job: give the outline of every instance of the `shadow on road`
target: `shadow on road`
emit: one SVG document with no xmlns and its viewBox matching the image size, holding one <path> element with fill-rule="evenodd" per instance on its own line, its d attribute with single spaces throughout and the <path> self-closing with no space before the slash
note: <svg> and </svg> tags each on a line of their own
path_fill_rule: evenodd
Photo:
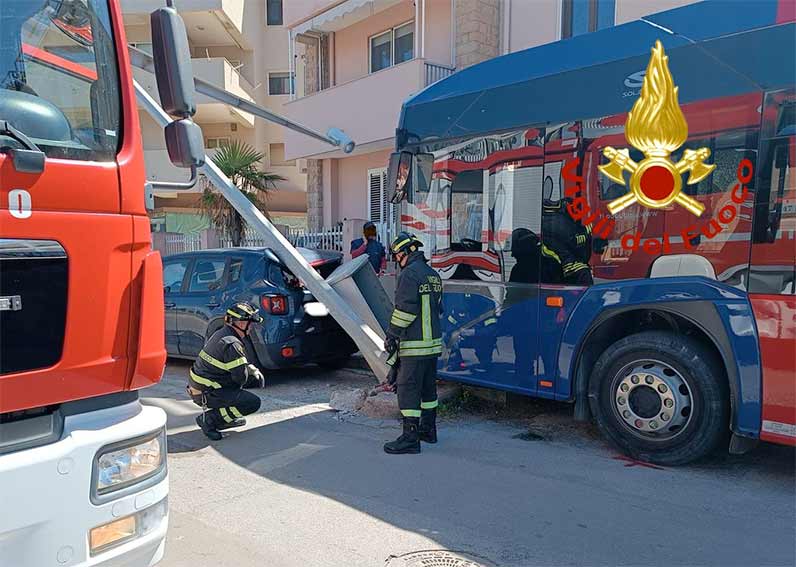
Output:
<svg viewBox="0 0 796 567">
<path fill-rule="evenodd" d="M 398 428 L 381 428 L 342 422 L 331 412 L 306 407 L 328 401 L 328 374 L 310 367 L 269 374 L 269 389 L 257 391 L 275 412 L 304 407 L 305 413 L 247 429 L 226 431 L 222 442 L 211 442 L 193 425 L 198 409 L 174 381 L 146 401 L 167 410 L 170 428 L 184 429 L 168 436 L 170 454 L 194 453 L 210 447 L 233 464 L 272 482 L 332 500 L 405 531 L 419 534 L 437 543 L 440 549 L 456 549 L 488 558 L 500 566 L 571 564 L 592 565 L 617 564 L 619 552 L 633 564 L 749 565 L 761 563 L 760 541 L 779 543 L 766 545 L 765 558 L 769 564 L 794 564 L 796 560 L 792 522 L 794 514 L 793 491 L 796 462 L 794 449 L 765 444 L 745 456 L 720 455 L 697 465 L 675 469 L 650 469 L 616 459 L 600 445 L 555 443 L 539 435 L 520 435 L 517 428 L 482 420 L 457 419 L 441 423 L 439 445 L 423 447 L 422 455 L 391 456 L 384 454 L 380 444 L 398 435 Z M 291 398 L 291 405 L 273 405 L 279 395 Z M 658 537 L 650 533 L 650 525 L 666 526 Z M 539 416 L 549 409 L 539 405 Z"/>
</svg>

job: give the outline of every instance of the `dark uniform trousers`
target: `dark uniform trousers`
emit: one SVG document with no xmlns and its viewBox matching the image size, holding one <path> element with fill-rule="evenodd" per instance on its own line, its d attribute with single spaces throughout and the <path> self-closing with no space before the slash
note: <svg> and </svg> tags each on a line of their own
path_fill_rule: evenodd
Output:
<svg viewBox="0 0 796 567">
<path fill-rule="evenodd" d="M 199 406 L 208 409 L 207 413 L 212 414 L 218 423 L 229 423 L 238 418 L 257 412 L 261 404 L 260 397 L 238 387 L 229 387 L 207 391 L 199 395 L 191 395 L 192 400 Z"/>
<path fill-rule="evenodd" d="M 261 402 L 259 397 L 241 388 L 248 379 L 246 368 L 248 364 L 243 344 L 231 328 L 225 326 L 210 337 L 191 368 L 188 392 L 193 402 L 206 410 L 212 420 L 219 424 L 228 423 L 249 414 L 255 413 L 259 409 Z"/>
<path fill-rule="evenodd" d="M 421 413 L 418 409 L 434 409 L 438 406 L 436 382 L 437 378 L 437 358 L 420 358 L 406 357 L 400 359 L 396 384 L 399 407 L 405 417 L 419 417 Z"/>
</svg>

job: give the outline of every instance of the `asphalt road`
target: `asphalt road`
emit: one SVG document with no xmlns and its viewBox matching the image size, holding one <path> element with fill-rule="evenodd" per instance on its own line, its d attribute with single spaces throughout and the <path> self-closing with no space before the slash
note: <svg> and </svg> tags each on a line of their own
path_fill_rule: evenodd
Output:
<svg viewBox="0 0 796 567">
<path fill-rule="evenodd" d="M 352 388 L 372 383 L 365 375 L 346 372 L 327 373 L 310 368 L 271 375 L 260 412 L 241 431 L 229 432 L 221 442 L 210 443 L 193 424 L 197 409 L 183 393 L 187 362 L 170 362 L 163 383 L 145 392 L 145 402 L 162 407 L 169 413 L 170 531 L 164 567 L 228 566 L 233 567 L 369 567 L 399 564 L 393 557 L 422 550 L 455 550 L 483 558 L 482 564 L 503 567 L 569 565 L 598 566 L 795 566 L 796 558 L 796 451 L 767 444 L 744 456 L 720 456 L 696 466 L 673 469 L 652 468 L 621 459 L 588 427 L 571 423 L 563 406 L 542 401 L 531 420 L 493 419 L 483 413 L 456 415 L 441 422 L 439 445 L 423 447 L 422 455 L 388 456 L 380 446 L 398 434 L 398 423 L 334 414 L 327 405 L 332 387 Z M 416 564 L 454 567 L 454 563 L 430 562 Z"/>
</svg>

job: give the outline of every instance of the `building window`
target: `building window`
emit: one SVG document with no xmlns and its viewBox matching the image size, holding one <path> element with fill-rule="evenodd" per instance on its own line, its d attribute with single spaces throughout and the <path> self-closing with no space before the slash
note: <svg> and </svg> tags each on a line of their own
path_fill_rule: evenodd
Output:
<svg viewBox="0 0 796 567">
<path fill-rule="evenodd" d="M 572 37 L 586 33 L 595 31 L 613 26 L 615 22 L 615 0 L 563 0 L 562 7 L 562 39 Z"/>
<path fill-rule="evenodd" d="M 230 137 L 207 137 L 205 140 L 205 145 L 206 149 L 217 149 L 224 146 L 229 145 L 230 141 Z"/>
<path fill-rule="evenodd" d="M 287 161 L 285 158 L 285 145 L 282 143 L 273 143 L 269 144 L 270 162 L 272 166 L 296 166 L 296 160 L 291 160 Z"/>
<path fill-rule="evenodd" d="M 283 25 L 283 4 L 282 0 L 266 0 L 267 16 L 267 25 L 272 26 L 279 26 Z"/>
<path fill-rule="evenodd" d="M 290 95 L 290 73 L 285 72 L 268 73 L 269 95 Z"/>
<path fill-rule="evenodd" d="M 370 72 L 376 72 L 396 64 L 411 60 L 414 56 L 414 22 L 409 22 L 384 32 L 370 38 Z"/>
</svg>

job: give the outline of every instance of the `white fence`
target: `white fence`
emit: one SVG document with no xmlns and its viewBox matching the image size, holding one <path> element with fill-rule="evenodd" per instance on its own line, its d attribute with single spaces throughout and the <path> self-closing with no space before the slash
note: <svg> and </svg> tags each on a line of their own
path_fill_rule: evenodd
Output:
<svg viewBox="0 0 796 567">
<path fill-rule="evenodd" d="M 318 232 L 309 232 L 301 230 L 290 229 L 286 235 L 287 239 L 295 246 L 344 252 L 343 233 L 343 227 L 341 223 L 340 225 Z"/>
<path fill-rule="evenodd" d="M 308 232 L 302 229 L 296 229 L 288 227 L 282 227 L 281 231 L 292 245 L 309 248 L 313 248 L 343 252 L 342 234 L 343 234 L 342 226 L 338 226 L 318 232 Z M 240 246 L 253 247 L 265 247 L 266 243 L 259 234 L 249 229 L 245 233 Z M 223 236 L 220 240 L 220 247 L 227 248 L 233 247 L 231 240 Z"/>
<path fill-rule="evenodd" d="M 200 234 L 165 233 L 165 238 L 160 239 L 163 244 L 161 249 L 157 245 L 157 238 L 154 247 L 159 249 L 163 255 L 175 254 L 185 252 L 190 252 L 200 250 L 204 248 Z"/>
<path fill-rule="evenodd" d="M 153 233 L 153 248 L 160 251 L 163 256 L 214 248 L 233 248 L 231 240 L 225 236 L 219 236 L 215 230 L 210 229 L 195 234 L 167 233 Z M 309 232 L 304 230 L 287 227 L 280 227 L 287 240 L 296 246 L 343 252 L 344 248 L 342 224 L 334 227 L 317 232 Z M 266 243 L 257 233 L 251 230 L 247 230 L 241 243 L 245 247 L 265 247 Z"/>
</svg>

